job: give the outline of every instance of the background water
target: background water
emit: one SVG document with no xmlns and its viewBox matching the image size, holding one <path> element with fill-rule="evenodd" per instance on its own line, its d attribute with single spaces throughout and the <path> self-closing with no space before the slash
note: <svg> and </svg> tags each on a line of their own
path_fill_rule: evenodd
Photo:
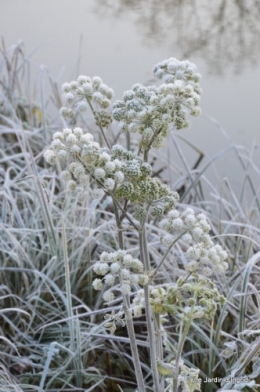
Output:
<svg viewBox="0 0 260 392">
<path fill-rule="evenodd" d="M 32 57 L 35 63 L 45 64 L 53 75 L 62 83 L 73 79 L 80 73 L 92 76 L 98 75 L 116 91 L 116 98 L 121 98 L 123 91 L 129 89 L 133 83 L 155 83 L 152 71 L 154 65 L 161 60 L 173 57 L 180 59 L 188 59 L 196 64 L 202 76 L 203 94 L 201 104 L 203 115 L 199 118 L 192 118 L 192 127 L 180 133 L 196 145 L 210 158 L 228 146 L 228 141 L 222 135 L 220 130 L 207 116 L 215 117 L 236 144 L 244 145 L 250 149 L 254 144 L 254 161 L 260 168 L 260 160 L 258 147 L 260 140 L 260 0 L 215 0 L 211 2 L 204 0 L 86 0 L 55 0 L 49 1 L 19 0 L 0 0 L 0 33 L 4 38 L 7 46 L 23 40 L 28 55 L 40 44 L 42 44 Z M 238 192 L 240 184 L 239 167 L 229 153 L 220 158 L 217 165 L 221 177 L 228 176 Z M 183 145 L 190 166 L 194 161 L 194 154 Z"/>
</svg>

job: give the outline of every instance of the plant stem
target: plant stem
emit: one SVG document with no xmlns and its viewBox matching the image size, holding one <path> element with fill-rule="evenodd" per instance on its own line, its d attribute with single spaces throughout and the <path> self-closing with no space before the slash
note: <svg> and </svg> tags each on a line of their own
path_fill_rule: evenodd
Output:
<svg viewBox="0 0 260 392">
<path fill-rule="evenodd" d="M 156 341 L 156 355 L 162 362 L 163 358 L 163 349 L 161 331 L 160 326 L 161 322 L 160 321 L 160 314 L 153 314 L 154 318 L 154 322 Z M 161 390 L 163 390 L 164 382 L 164 376 L 161 376 L 160 374 L 160 386 Z"/>
<path fill-rule="evenodd" d="M 154 278 L 164 261 L 168 255 L 171 249 L 174 245 L 187 231 L 187 230 L 183 232 L 177 237 L 176 237 L 167 250 L 162 259 L 156 268 L 152 275 L 150 279 L 150 282 L 152 282 Z"/>
<path fill-rule="evenodd" d="M 98 123 L 98 126 L 106 143 L 109 149 L 111 149 L 110 143 L 109 143 L 107 139 L 104 131 L 102 127 L 102 125 L 101 127 Z M 87 100 L 93 114 L 94 115 L 95 115 L 95 111 L 88 97 L 87 96 Z"/>
<path fill-rule="evenodd" d="M 177 372 L 177 376 L 174 380 L 173 387 L 173 392 L 178 392 L 178 383 L 179 365 L 180 361 L 184 345 L 188 332 L 192 323 L 192 317 L 195 305 L 194 304 L 191 308 L 190 317 L 185 326 L 182 334 L 181 337 L 180 343 L 179 343 L 177 352 L 176 356 L 175 365 Z"/>
<path fill-rule="evenodd" d="M 155 334 L 150 303 L 149 284 L 144 285 L 144 289 L 145 307 L 147 326 L 149 342 L 151 364 L 152 374 L 154 385 L 154 392 L 160 392 L 160 388 L 159 375 L 157 367 L 156 358 L 156 345 Z M 148 275 L 150 271 L 149 252 L 148 254 L 147 243 L 145 224 L 142 229 L 139 233 L 140 258 L 143 263 L 145 271 Z"/>
<path fill-rule="evenodd" d="M 130 309 L 130 299 L 128 294 L 122 294 L 123 300 L 124 305 L 123 306 L 128 334 L 130 342 L 131 351 L 135 370 L 136 379 L 138 387 L 138 392 L 145 392 L 145 386 L 141 366 L 138 350 L 132 317 L 132 313 Z M 123 249 L 124 245 L 123 241 L 122 224 L 119 214 L 117 206 L 113 198 L 114 211 L 118 230 L 118 234 L 119 248 Z"/>
</svg>

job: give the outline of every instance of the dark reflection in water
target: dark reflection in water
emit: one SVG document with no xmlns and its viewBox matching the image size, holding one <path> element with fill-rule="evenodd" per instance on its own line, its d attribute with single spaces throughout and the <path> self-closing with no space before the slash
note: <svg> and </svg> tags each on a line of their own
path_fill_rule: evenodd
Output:
<svg viewBox="0 0 260 392">
<path fill-rule="evenodd" d="M 172 52 L 177 51 L 184 59 L 194 56 L 203 58 L 207 65 L 209 73 L 218 74 L 224 74 L 229 70 L 239 73 L 249 64 L 255 65 L 259 61 L 260 47 L 260 0 L 149 0 L 95 0 L 95 12 L 104 17 L 112 16 L 116 18 L 124 16 L 129 17 L 134 17 L 146 45 L 164 45 L 169 46 Z"/>
</svg>

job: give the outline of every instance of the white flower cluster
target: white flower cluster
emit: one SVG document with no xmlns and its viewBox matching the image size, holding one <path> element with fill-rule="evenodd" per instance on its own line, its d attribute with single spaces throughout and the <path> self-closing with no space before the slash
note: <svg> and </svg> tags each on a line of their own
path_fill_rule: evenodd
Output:
<svg viewBox="0 0 260 392">
<path fill-rule="evenodd" d="M 91 78 L 87 76 L 82 75 L 77 78 L 77 81 L 73 81 L 69 83 L 64 83 L 62 86 L 62 90 L 64 101 L 66 106 L 62 107 L 60 110 L 61 115 L 65 118 L 73 118 L 76 112 L 83 112 L 87 110 L 88 106 L 88 102 L 92 101 L 98 104 L 102 109 L 106 109 L 110 106 L 114 91 L 106 85 L 105 85 L 100 77 L 95 77 Z"/>
<path fill-rule="evenodd" d="M 112 160 L 113 157 L 108 149 L 100 147 L 99 143 L 95 142 L 92 134 L 83 132 L 81 128 L 77 127 L 73 129 L 66 128 L 61 132 L 56 132 L 53 136 L 53 141 L 51 145 L 52 150 L 47 150 L 44 154 L 45 159 L 49 164 L 54 164 L 57 158 L 63 161 L 69 162 L 68 168 L 61 173 L 61 178 L 67 182 L 68 189 L 75 191 L 78 187 L 87 187 L 90 174 L 93 177 L 98 181 L 102 188 L 96 188 L 92 194 L 94 198 L 100 198 L 104 193 L 103 189 L 107 191 L 112 191 L 116 183 L 121 184 L 124 180 L 124 175 L 121 169 L 122 163 L 117 159 Z"/>
<path fill-rule="evenodd" d="M 49 164 L 54 164 L 57 158 L 68 163 L 68 168 L 61 173 L 61 178 L 67 182 L 68 189 L 72 191 L 78 191 L 83 196 L 85 190 L 88 183 L 89 176 L 96 179 L 99 187 L 93 190 L 92 195 L 95 198 L 101 198 L 105 191 L 110 192 L 115 190 L 118 198 L 127 197 L 130 201 L 139 203 L 148 202 L 155 202 L 163 199 L 165 205 L 161 206 L 153 206 L 154 214 L 158 216 L 174 207 L 179 198 L 178 194 L 170 190 L 170 188 L 159 180 L 151 177 L 152 171 L 151 165 L 143 161 L 140 157 L 118 145 L 114 145 L 110 151 L 108 148 L 101 148 L 99 143 L 95 142 L 92 134 L 83 132 L 81 128 L 77 127 L 73 129 L 67 128 L 60 132 L 56 132 L 53 136 L 53 141 L 50 149 L 43 154 L 45 159 Z"/>
<path fill-rule="evenodd" d="M 216 311 L 217 303 L 224 304 L 225 300 L 219 293 L 213 282 L 207 278 L 199 275 L 189 277 L 186 281 L 184 278 L 179 278 L 177 282 L 164 287 L 160 286 L 150 286 L 149 291 L 150 303 L 153 310 L 154 314 L 163 315 L 167 314 L 178 315 L 179 319 L 183 320 L 200 318 L 212 319 Z M 142 315 L 142 311 L 145 307 L 144 290 L 140 289 L 136 293 L 132 303 L 133 307 L 133 313 L 136 317 L 140 317 Z"/>
<path fill-rule="evenodd" d="M 210 276 L 214 272 L 218 273 L 223 272 L 229 267 L 226 261 L 227 257 L 227 252 L 223 250 L 220 245 L 215 245 L 209 234 L 211 228 L 206 217 L 203 213 L 196 215 L 193 209 L 187 208 L 183 213 L 179 213 L 176 209 L 169 212 L 167 218 L 162 220 L 159 224 L 160 228 L 168 232 L 168 233 L 161 237 L 161 242 L 166 246 L 170 246 L 173 242 L 175 237 L 170 233 L 174 231 L 187 231 L 181 238 L 182 241 L 189 246 L 186 252 L 187 255 L 191 261 L 186 265 L 186 269 L 190 272 L 195 273 L 202 268 L 204 276 Z"/>
<path fill-rule="evenodd" d="M 179 197 L 177 193 L 170 190 L 169 186 L 164 184 L 158 179 L 151 177 L 152 173 L 152 169 L 151 165 L 143 161 L 140 157 L 118 145 L 114 145 L 111 151 L 113 159 L 119 159 L 122 163 L 122 167 L 121 169 L 125 178 L 125 182 L 121 184 L 117 187 L 116 194 L 118 198 L 127 197 L 130 201 L 139 203 L 150 202 L 156 202 L 157 200 L 164 199 L 164 206 L 153 206 L 153 212 L 156 212 L 158 216 L 163 214 L 163 212 L 173 208 Z M 141 206 L 138 210 L 137 217 L 140 218 L 142 214 L 139 213 L 142 208 Z"/>
<path fill-rule="evenodd" d="M 201 76 L 197 71 L 196 65 L 187 60 L 180 61 L 175 58 L 170 58 L 155 65 L 153 70 L 154 76 L 160 79 L 164 79 L 165 83 L 172 83 L 177 80 L 181 80 L 187 84 L 191 84 L 196 92 L 200 95 L 201 91 L 198 83 L 200 82 Z"/>
<path fill-rule="evenodd" d="M 151 147 L 159 148 L 168 131 L 169 124 L 173 123 L 176 129 L 181 129 L 186 128 L 190 125 L 187 119 L 187 114 L 198 116 L 201 112 L 199 106 L 201 90 L 198 84 L 199 79 L 199 75 L 194 72 L 196 68 L 193 64 L 185 61 L 178 63 L 176 70 L 171 72 L 171 83 L 166 77 L 166 83 L 159 87 L 151 86 L 146 87 L 140 84 L 135 84 L 132 89 L 124 93 L 123 101 L 116 101 L 113 105 L 112 115 L 115 120 L 120 122 L 120 127 L 123 132 L 129 131 L 141 134 L 141 138 L 140 147 L 145 150 Z M 155 67 L 155 72 L 156 76 L 165 74 L 167 66 L 161 64 L 171 64 L 170 60 L 166 60 Z"/>
<path fill-rule="evenodd" d="M 148 283 L 148 276 L 143 273 L 143 265 L 140 260 L 133 257 L 124 250 L 120 250 L 111 253 L 103 252 L 100 257 L 100 261 L 96 262 L 93 269 L 96 274 L 102 276 L 102 278 L 96 278 L 93 282 L 93 286 L 95 290 L 102 290 L 105 284 L 111 288 L 105 291 L 102 298 L 107 302 L 112 301 L 115 297 L 113 289 L 115 290 L 115 285 L 119 282 L 119 289 L 122 294 L 129 294 L 131 291 L 131 286 L 135 284 L 139 284 L 143 285 Z"/>
</svg>

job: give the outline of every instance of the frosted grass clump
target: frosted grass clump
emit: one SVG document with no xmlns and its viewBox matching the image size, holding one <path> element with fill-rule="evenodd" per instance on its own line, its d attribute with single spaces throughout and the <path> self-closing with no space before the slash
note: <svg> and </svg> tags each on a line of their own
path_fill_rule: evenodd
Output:
<svg viewBox="0 0 260 392">
<path fill-rule="evenodd" d="M 170 124 L 173 124 L 176 129 L 180 130 L 188 127 L 189 123 L 187 115 L 198 116 L 201 112 L 199 106 L 201 91 L 198 82 L 200 78 L 196 71 L 196 66 L 186 61 L 180 62 L 176 66 L 176 70 L 168 73 L 167 63 L 172 64 L 171 70 L 173 67 L 173 58 L 155 66 L 155 76 L 166 74 L 166 83 L 159 87 L 151 86 L 146 87 L 140 84 L 133 85 L 132 89 L 124 93 L 123 100 L 114 102 L 112 114 L 114 119 L 119 122 L 120 128 L 123 132 L 127 131 L 140 134 L 141 138 L 139 146 L 142 150 L 148 150 L 152 147 L 157 148 L 161 147 L 164 139 L 167 135 Z"/>
</svg>

